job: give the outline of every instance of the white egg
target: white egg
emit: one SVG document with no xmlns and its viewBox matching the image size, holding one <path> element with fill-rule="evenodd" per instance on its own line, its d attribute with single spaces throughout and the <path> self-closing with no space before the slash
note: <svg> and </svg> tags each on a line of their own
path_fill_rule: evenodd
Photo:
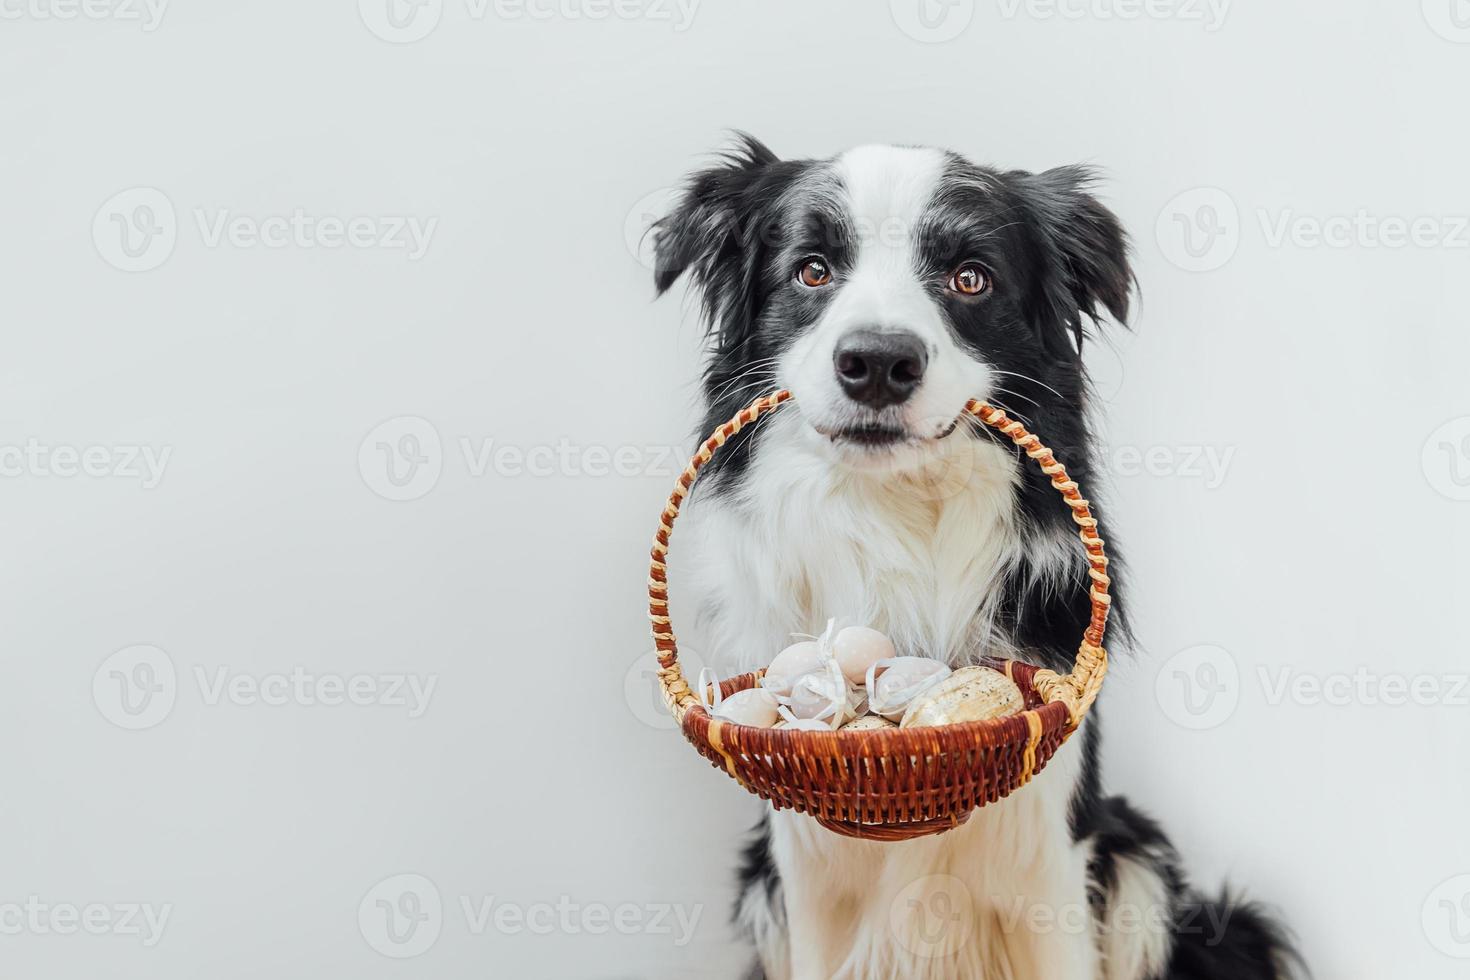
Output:
<svg viewBox="0 0 1470 980">
<path fill-rule="evenodd" d="M 866 627 L 854 626 L 839 630 L 832 642 L 833 653 L 848 682 L 861 685 L 870 667 L 878 661 L 895 657 L 895 647 L 889 638 L 880 631 Z"/>
<path fill-rule="evenodd" d="M 836 718 L 839 723 L 851 714 L 850 690 L 835 662 L 829 661 L 825 666 L 795 679 L 792 684 L 790 693 L 779 698 L 780 703 L 789 709 L 791 714 L 797 718 L 828 720 Z"/>
<path fill-rule="evenodd" d="M 789 695 L 796 679 L 820 669 L 824 656 L 817 641 L 807 640 L 790 645 L 777 654 L 767 669 L 762 679 L 762 687 L 779 697 Z"/>
<path fill-rule="evenodd" d="M 881 660 L 871 666 L 867 678 L 870 712 L 895 721 L 900 720 L 915 698 L 951 675 L 951 669 L 941 661 L 920 657 L 898 657 Z"/>
<path fill-rule="evenodd" d="M 777 701 L 769 692 L 760 688 L 752 688 L 736 692 L 724 698 L 712 713 L 714 717 L 737 724 L 763 728 L 771 728 L 779 718 Z"/>
</svg>

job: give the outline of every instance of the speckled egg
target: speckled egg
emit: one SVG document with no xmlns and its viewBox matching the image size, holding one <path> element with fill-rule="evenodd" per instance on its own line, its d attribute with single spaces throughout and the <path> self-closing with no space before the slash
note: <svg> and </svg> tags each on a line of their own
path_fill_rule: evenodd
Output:
<svg viewBox="0 0 1470 980">
<path fill-rule="evenodd" d="M 1017 713 L 1024 709 L 1024 699 L 1019 687 L 1008 677 L 996 670 L 979 666 L 961 668 L 917 697 L 905 713 L 900 724 L 905 728 L 935 726 L 991 719 Z"/>
<path fill-rule="evenodd" d="M 832 640 L 833 654 L 849 683 L 862 685 L 870 667 L 880 660 L 893 658 L 895 654 L 894 645 L 884 633 L 867 627 L 852 626 L 841 629 Z"/>
</svg>

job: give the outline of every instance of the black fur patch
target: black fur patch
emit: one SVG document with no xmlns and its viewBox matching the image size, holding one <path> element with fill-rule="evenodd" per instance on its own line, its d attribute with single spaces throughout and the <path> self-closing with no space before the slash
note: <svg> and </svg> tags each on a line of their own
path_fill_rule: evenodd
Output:
<svg viewBox="0 0 1470 980">
<path fill-rule="evenodd" d="M 1124 857 L 1149 867 L 1163 884 L 1172 921 L 1172 951 L 1167 971 L 1155 980 L 1282 980 L 1305 972 L 1304 965 L 1285 932 L 1262 907 L 1224 892 L 1217 899 L 1206 898 L 1190 888 L 1177 853 L 1157 823 L 1130 806 L 1122 797 L 1110 797 L 1097 802 L 1079 836 L 1090 841 L 1094 851 L 1089 866 L 1089 898 L 1100 919 L 1117 885 L 1117 864 Z"/>
<path fill-rule="evenodd" d="M 751 838 L 742 851 L 737 873 L 737 901 L 733 916 L 738 917 L 740 905 L 747 894 L 753 891 L 758 892 L 775 909 L 778 922 L 784 920 L 784 907 L 780 898 L 780 877 L 770 853 L 770 837 L 769 816 L 763 816 L 752 832 Z"/>
</svg>

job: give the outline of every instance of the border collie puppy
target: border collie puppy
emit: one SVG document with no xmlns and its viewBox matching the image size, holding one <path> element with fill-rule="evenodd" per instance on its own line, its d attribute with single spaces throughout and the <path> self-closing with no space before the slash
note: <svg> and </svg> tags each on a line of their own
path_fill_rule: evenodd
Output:
<svg viewBox="0 0 1470 980">
<path fill-rule="evenodd" d="M 789 387 L 795 400 L 730 440 L 697 486 L 674 554 L 674 623 L 689 647 L 726 672 L 761 667 L 798 632 L 819 633 L 829 617 L 884 630 L 903 654 L 932 656 L 960 665 L 991 654 L 1068 670 L 1088 617 L 1088 576 L 1069 511 L 1039 469 L 1006 441 L 960 413 L 972 396 L 1004 408 L 1042 438 L 1087 492 L 1094 486 L 1082 345 L 1085 325 L 1104 314 L 1124 320 L 1133 282 L 1119 220 L 1088 193 L 1089 172 L 1070 166 L 1038 174 L 990 170 L 938 149 L 867 145 L 826 160 L 782 160 L 753 138 L 743 137 L 716 165 L 692 175 L 676 207 L 655 225 L 656 285 L 661 293 L 688 272 L 711 329 L 701 438 L 760 393 Z M 1175 851 L 1154 823 L 1100 787 L 1096 712 L 1031 784 L 944 834 L 888 845 L 847 839 L 791 811 L 768 812 L 744 858 L 736 917 L 759 953 L 753 976 L 778 980 L 955 980 L 1279 980 L 1294 960 L 1277 927 L 1250 905 L 1202 898 L 1188 888 Z M 1127 631 L 1115 573 L 1112 645 Z"/>
</svg>

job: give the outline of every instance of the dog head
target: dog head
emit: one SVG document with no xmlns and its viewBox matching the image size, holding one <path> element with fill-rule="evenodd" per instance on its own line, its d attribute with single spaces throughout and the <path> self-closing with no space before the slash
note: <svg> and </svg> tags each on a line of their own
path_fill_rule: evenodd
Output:
<svg viewBox="0 0 1470 980">
<path fill-rule="evenodd" d="M 975 397 L 1010 407 L 1052 438 L 1080 443 L 1085 379 L 1080 355 L 1087 319 L 1126 317 L 1132 281 L 1125 238 L 1116 218 L 1089 194 L 1091 174 L 1078 166 L 1037 173 L 990 171 L 943 150 L 868 145 L 825 160 L 782 161 L 753 138 L 744 137 L 717 165 L 693 174 L 675 209 L 656 224 L 656 285 L 661 293 L 688 271 L 701 295 L 713 338 L 705 385 L 711 420 L 725 420 L 757 394 L 782 386 L 794 392 L 809 446 L 858 467 L 903 456 L 920 461 L 953 435 L 966 402 Z"/>
</svg>

